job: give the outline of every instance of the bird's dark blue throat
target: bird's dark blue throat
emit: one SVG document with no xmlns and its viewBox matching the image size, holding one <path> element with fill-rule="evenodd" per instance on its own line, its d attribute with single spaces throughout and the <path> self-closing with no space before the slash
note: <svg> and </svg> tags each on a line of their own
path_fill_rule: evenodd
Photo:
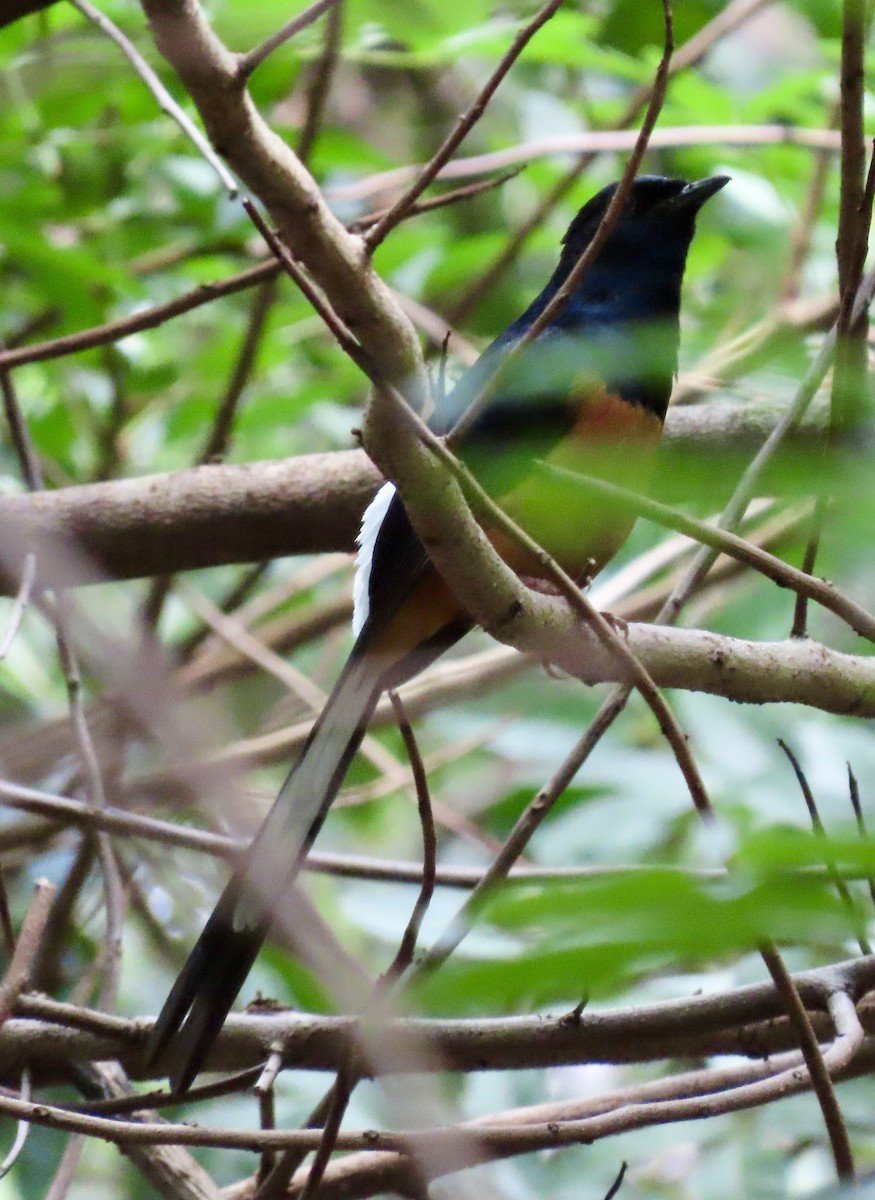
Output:
<svg viewBox="0 0 875 1200">
<path fill-rule="evenodd" d="M 724 175 L 692 182 L 655 176 L 637 178 L 620 216 L 593 263 L 553 322 L 502 369 L 503 360 L 545 310 L 592 240 L 616 190 L 617 183 L 603 189 L 582 208 L 566 233 L 559 263 L 543 292 L 488 348 L 442 405 L 441 432 L 448 430 L 486 386 L 492 395 L 465 433 L 464 443 L 477 458 L 477 445 L 520 444 L 520 438 L 536 429 L 539 443 L 561 435 L 568 427 L 569 409 L 579 402 L 577 381 L 597 380 L 608 390 L 664 419 L 678 362 L 680 291 L 686 260 L 700 207 L 729 181 Z"/>
</svg>

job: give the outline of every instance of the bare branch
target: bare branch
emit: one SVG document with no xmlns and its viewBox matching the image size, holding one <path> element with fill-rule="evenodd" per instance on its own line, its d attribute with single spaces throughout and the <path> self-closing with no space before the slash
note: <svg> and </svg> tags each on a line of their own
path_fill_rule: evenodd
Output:
<svg viewBox="0 0 875 1200">
<path fill-rule="evenodd" d="M 333 77 L 339 60 L 343 21 L 343 0 L 335 0 L 329 8 L 322 51 L 318 60 L 313 64 L 311 81 L 308 90 L 305 120 L 298 140 L 297 153 L 303 164 L 308 162 L 322 121 Z"/>
<path fill-rule="evenodd" d="M 562 0 L 546 0 L 533 19 L 523 26 L 468 110 L 460 116 L 454 128 L 415 181 L 376 226 L 366 234 L 365 243 L 369 253 L 373 252 L 403 217 L 412 205 L 439 174 L 463 140 L 480 119 L 500 84 L 529 42 L 552 17 L 561 5 Z"/>
<path fill-rule="evenodd" d="M 36 555 L 29 551 L 24 558 L 21 580 L 0 646 L 0 663 L 6 657 L 19 630 L 30 600 L 36 576 Z"/>
<path fill-rule="evenodd" d="M 853 1180 L 855 1176 L 853 1159 L 846 1126 L 831 1079 L 808 1015 L 784 962 L 772 945 L 761 948 L 761 954 L 793 1024 L 824 1119 L 831 1144 L 839 1179 L 844 1181 Z"/>
<path fill-rule="evenodd" d="M 560 135 L 517 144 L 509 148 L 473 156 L 456 158 L 442 169 L 438 176 L 440 180 L 463 179 L 530 163 L 541 158 L 571 154 L 628 153 L 634 148 L 638 130 L 596 130 Z M 653 150 L 703 146 L 749 146 L 794 145 L 810 150 L 837 153 L 840 149 L 839 133 L 828 129 L 815 128 L 809 129 L 779 124 L 763 125 L 727 125 L 661 126 L 651 134 L 650 144 Z M 405 185 L 417 176 L 422 167 L 417 164 L 390 169 L 355 182 L 331 185 L 327 193 L 333 201 L 362 200 Z"/>
<path fill-rule="evenodd" d="M 339 0 L 316 0 L 304 10 L 258 46 L 240 56 L 238 60 L 238 68 L 241 78 L 246 79 L 277 49 L 314 22 L 336 4 Z"/>
<path fill-rule="evenodd" d="M 860 838 L 868 838 L 868 832 L 861 804 L 858 783 L 849 762 L 847 768 L 850 800 L 854 813 Z M 870 898 L 875 906 L 875 877 L 870 874 L 867 879 Z"/>
<path fill-rule="evenodd" d="M 434 821 L 426 771 L 414 734 L 401 699 L 397 692 L 391 691 L 389 696 L 411 765 L 416 788 L 418 809 L 423 839 L 423 859 L 421 888 L 395 957 L 383 977 L 383 984 L 389 984 L 403 973 L 412 961 L 420 929 L 434 892 L 436 872 L 436 842 Z"/>
<path fill-rule="evenodd" d="M 235 199 L 239 193 L 237 183 L 204 137 L 169 93 L 153 70 L 123 32 L 107 17 L 92 5 L 89 0 L 69 0 L 75 7 L 120 47 L 137 74 L 152 94 L 161 110 L 175 122 L 218 176 L 231 199 Z"/>
<path fill-rule="evenodd" d="M 300 554 L 353 549 L 363 510 L 380 482 L 380 476 L 361 451 L 345 451 L 239 465 L 213 465 L 162 474 L 63 488 L 38 495 L 0 495 L 0 532 L 4 549 L 0 588 L 17 591 L 27 553 L 37 551 L 39 586 L 76 586 L 109 577 L 125 579 Z M 690 455 L 716 456 L 744 451 L 759 443 L 788 412 L 783 406 L 753 408 L 748 405 L 716 404 L 669 410 L 663 441 L 666 465 Z M 824 417 L 819 411 L 789 443 L 788 456 L 823 426 Z M 93 563 L 92 567 L 71 549 L 72 539 Z"/>
<path fill-rule="evenodd" d="M 55 886 L 46 879 L 38 879 L 34 887 L 32 898 L 17 937 L 13 954 L 0 985 L 0 1028 L 8 1020 L 15 1007 L 17 999 L 28 983 L 33 961 L 38 951 L 46 926 L 55 892 Z"/>
</svg>

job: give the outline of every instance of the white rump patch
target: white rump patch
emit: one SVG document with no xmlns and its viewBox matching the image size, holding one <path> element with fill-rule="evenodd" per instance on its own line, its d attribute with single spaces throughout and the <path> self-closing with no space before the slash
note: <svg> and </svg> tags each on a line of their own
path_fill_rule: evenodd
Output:
<svg viewBox="0 0 875 1200">
<path fill-rule="evenodd" d="M 369 591 L 374 544 L 396 490 L 392 483 L 387 482 L 379 490 L 364 512 L 357 542 L 359 549 L 356 559 L 356 572 L 353 589 L 354 610 L 352 621 L 353 633 L 357 638 L 369 616 Z"/>
</svg>

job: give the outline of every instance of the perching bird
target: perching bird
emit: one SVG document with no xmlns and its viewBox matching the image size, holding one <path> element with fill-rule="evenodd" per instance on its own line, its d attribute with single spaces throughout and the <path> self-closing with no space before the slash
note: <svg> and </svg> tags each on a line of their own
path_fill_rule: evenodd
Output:
<svg viewBox="0 0 875 1200">
<path fill-rule="evenodd" d="M 657 447 L 677 365 L 681 281 L 698 211 L 729 179 L 721 175 L 694 182 L 644 175 L 635 182 L 617 223 L 565 306 L 534 340 L 508 358 L 565 280 L 596 232 L 617 185 L 604 188 L 580 210 L 565 235 L 559 264 L 543 291 L 464 375 L 442 405 L 439 432 L 445 432 L 481 395 L 486 398 L 454 448 L 501 507 L 572 575 L 587 582 L 616 553 L 630 530 L 632 518 L 602 501 L 582 500 L 563 472 L 550 473 L 551 464 L 641 489 Z M 359 537 L 353 628 L 357 638 L 339 679 L 249 851 L 244 866 L 229 882 L 170 993 L 155 1026 L 148 1051 L 151 1061 L 166 1053 L 173 1090 L 185 1092 L 198 1072 L 269 932 L 277 900 L 291 884 L 322 825 L 382 692 L 422 670 L 469 629 L 472 621 L 432 565 L 392 484 L 386 483 L 365 512 Z M 503 537 L 486 531 L 502 555 L 523 578 L 540 572 Z"/>
</svg>

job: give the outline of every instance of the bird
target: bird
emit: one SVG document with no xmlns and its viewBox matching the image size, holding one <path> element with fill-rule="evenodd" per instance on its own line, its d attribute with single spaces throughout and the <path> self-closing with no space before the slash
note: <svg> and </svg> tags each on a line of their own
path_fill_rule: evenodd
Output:
<svg viewBox="0 0 875 1200">
<path fill-rule="evenodd" d="M 699 209 L 730 181 L 720 174 L 693 182 L 655 175 L 636 177 L 615 224 L 564 305 L 530 342 L 526 337 L 592 241 L 619 183 L 603 188 L 578 210 L 563 239 L 558 265 L 538 296 L 483 353 L 441 401 L 431 427 L 442 436 L 462 428 L 452 447 L 492 498 L 573 577 L 588 583 L 621 547 L 635 519 L 625 510 L 580 495 L 569 483 L 569 471 L 594 475 L 641 490 L 655 456 L 677 368 L 682 279 Z M 432 564 L 392 482 L 384 483 L 362 517 L 354 588 L 353 647 L 327 702 L 240 866 L 232 876 L 164 1003 L 146 1047 L 147 1062 L 166 1062 L 172 1091 L 183 1095 L 198 1074 L 270 930 L 277 900 L 289 890 L 324 822 L 381 694 L 424 669 L 472 628 L 472 621 Z M 498 531 L 485 530 L 495 548 L 524 581 L 534 585 L 543 569 Z"/>
</svg>

